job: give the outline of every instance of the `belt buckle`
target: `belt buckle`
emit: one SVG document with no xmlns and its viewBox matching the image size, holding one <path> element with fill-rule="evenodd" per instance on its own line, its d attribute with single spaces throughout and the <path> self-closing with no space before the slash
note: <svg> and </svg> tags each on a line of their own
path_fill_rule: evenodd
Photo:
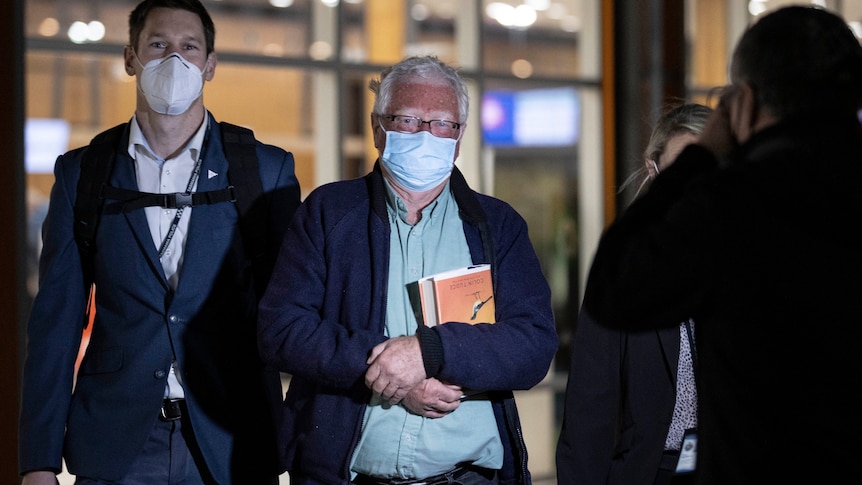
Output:
<svg viewBox="0 0 862 485">
<path fill-rule="evenodd" d="M 164 399 L 160 412 L 159 419 L 166 422 L 178 420 L 182 417 L 182 413 L 181 404 L 184 399 Z"/>
</svg>

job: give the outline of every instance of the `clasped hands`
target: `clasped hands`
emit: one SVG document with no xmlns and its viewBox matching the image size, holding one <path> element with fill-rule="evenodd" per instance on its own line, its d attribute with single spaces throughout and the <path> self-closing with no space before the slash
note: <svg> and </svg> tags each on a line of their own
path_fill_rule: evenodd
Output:
<svg viewBox="0 0 862 485">
<path fill-rule="evenodd" d="M 391 405 L 402 404 L 410 413 L 432 418 L 439 418 L 455 410 L 459 406 L 462 393 L 461 387 L 444 383 L 435 378 L 426 377 L 419 341 L 416 336 L 403 336 L 390 339 L 375 346 L 367 360 L 369 366 L 365 376 L 365 383 L 374 393 L 379 394 L 384 401 Z"/>
</svg>

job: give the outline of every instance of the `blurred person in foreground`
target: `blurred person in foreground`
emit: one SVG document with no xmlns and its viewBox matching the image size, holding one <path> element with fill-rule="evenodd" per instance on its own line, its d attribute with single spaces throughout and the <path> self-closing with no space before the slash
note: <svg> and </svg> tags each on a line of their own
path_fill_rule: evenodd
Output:
<svg viewBox="0 0 862 485">
<path fill-rule="evenodd" d="M 223 194 L 235 187 L 237 199 L 249 194 L 223 150 L 229 142 L 203 103 L 203 84 L 213 79 L 217 62 L 213 49 L 215 31 L 211 17 L 198 0 L 144 0 L 129 15 L 129 43 L 124 54 L 126 73 L 136 78 L 137 102 L 132 120 L 101 134 L 89 145 L 58 157 L 48 213 L 44 224 L 39 289 L 28 324 L 19 437 L 20 470 L 26 485 L 54 484 L 64 459 L 77 484 L 275 484 L 279 476 L 274 429 L 282 393 L 279 372 L 263 367 L 256 346 L 256 306 L 266 281 L 253 271 L 259 254 L 247 245 L 240 227 L 244 222 L 235 200 L 198 204 L 201 195 Z M 263 259 L 272 259 L 300 197 L 291 153 L 256 141 L 250 135 L 246 144 L 259 165 L 246 179 L 260 178 L 261 192 L 247 198 L 266 207 L 265 233 L 274 248 Z M 75 205 L 83 166 L 97 157 L 113 166 L 108 184 L 99 187 L 104 201 L 94 238 L 95 250 L 89 265 L 76 241 L 74 226 L 80 224 Z M 87 311 L 88 273 L 95 283 L 95 317 L 88 345 L 76 378 L 74 369 Z M 137 200 L 164 200 L 164 206 L 131 207 Z"/>
<path fill-rule="evenodd" d="M 858 474 L 858 458 L 862 452 L 862 417 L 854 388 L 862 372 L 862 327 L 858 323 L 862 308 L 862 253 L 855 225 L 862 219 L 862 139 L 858 115 L 862 93 L 862 47 L 842 18 L 820 8 L 795 6 L 778 9 L 760 18 L 742 35 L 730 63 L 730 82 L 697 143 L 684 149 L 674 164 L 657 176 L 647 193 L 634 202 L 604 234 L 592 265 L 585 294 L 585 310 L 602 324 L 631 331 L 672 325 L 691 317 L 697 324 L 698 445 L 696 480 L 700 484 L 840 483 Z"/>
<path fill-rule="evenodd" d="M 259 339 L 265 361 L 292 376 L 285 403 L 281 433 L 281 455 L 292 484 L 530 484 L 526 450 L 512 391 L 531 388 L 544 378 L 558 346 L 548 288 L 523 220 L 507 203 L 473 191 L 454 164 L 467 120 L 468 94 L 459 72 L 434 57 L 410 57 L 384 70 L 369 86 L 376 97 L 370 119 L 379 158 L 372 171 L 365 177 L 322 186 L 310 194 L 291 223 L 269 287 L 260 305 Z M 479 263 L 491 264 L 497 323 L 445 322 L 430 328 L 417 321 L 407 289 L 421 277 Z"/>
<path fill-rule="evenodd" d="M 557 476 L 560 484 L 668 485 L 689 479 L 693 470 L 697 413 L 697 395 L 694 374 L 696 351 L 694 344 L 694 321 L 689 318 L 675 326 L 632 332 L 609 329 L 599 324 L 583 310 L 576 324 L 565 400 L 564 417 L 556 452 Z M 685 103 L 666 110 L 655 125 L 644 153 L 642 165 L 630 178 L 638 183 L 638 193 L 657 175 L 669 167 L 683 148 L 697 140 L 711 111 L 709 107 L 694 103 Z"/>
</svg>

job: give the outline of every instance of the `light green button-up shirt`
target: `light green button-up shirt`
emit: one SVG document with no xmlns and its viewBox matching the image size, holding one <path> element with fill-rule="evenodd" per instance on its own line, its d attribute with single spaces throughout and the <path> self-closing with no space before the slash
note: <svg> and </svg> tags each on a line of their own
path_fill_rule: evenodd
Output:
<svg viewBox="0 0 862 485">
<path fill-rule="evenodd" d="M 409 413 L 402 405 L 392 406 L 382 404 L 379 396 L 374 396 L 367 407 L 361 438 L 353 457 L 351 472 L 378 477 L 409 478 L 421 479 L 447 472 L 460 463 L 468 463 L 496 470 L 502 467 L 503 450 L 491 404 L 486 400 L 465 401 L 453 412 L 441 418 L 427 418 Z M 416 334 L 417 322 L 407 293 L 407 285 L 423 277 L 472 264 L 457 205 L 447 186 L 436 200 L 422 211 L 421 220 L 415 225 L 408 224 L 406 206 L 386 181 L 391 232 L 386 331 L 389 338 Z"/>
</svg>

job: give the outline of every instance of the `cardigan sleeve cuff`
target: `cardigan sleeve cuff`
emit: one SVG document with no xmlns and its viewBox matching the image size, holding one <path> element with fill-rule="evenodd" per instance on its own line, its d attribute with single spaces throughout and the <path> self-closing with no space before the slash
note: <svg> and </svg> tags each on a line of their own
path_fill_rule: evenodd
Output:
<svg viewBox="0 0 862 485">
<path fill-rule="evenodd" d="M 439 334 L 431 328 L 420 324 L 417 331 L 424 366 L 427 378 L 435 377 L 439 372 L 443 362 L 443 354 L 442 343 Z"/>
</svg>

